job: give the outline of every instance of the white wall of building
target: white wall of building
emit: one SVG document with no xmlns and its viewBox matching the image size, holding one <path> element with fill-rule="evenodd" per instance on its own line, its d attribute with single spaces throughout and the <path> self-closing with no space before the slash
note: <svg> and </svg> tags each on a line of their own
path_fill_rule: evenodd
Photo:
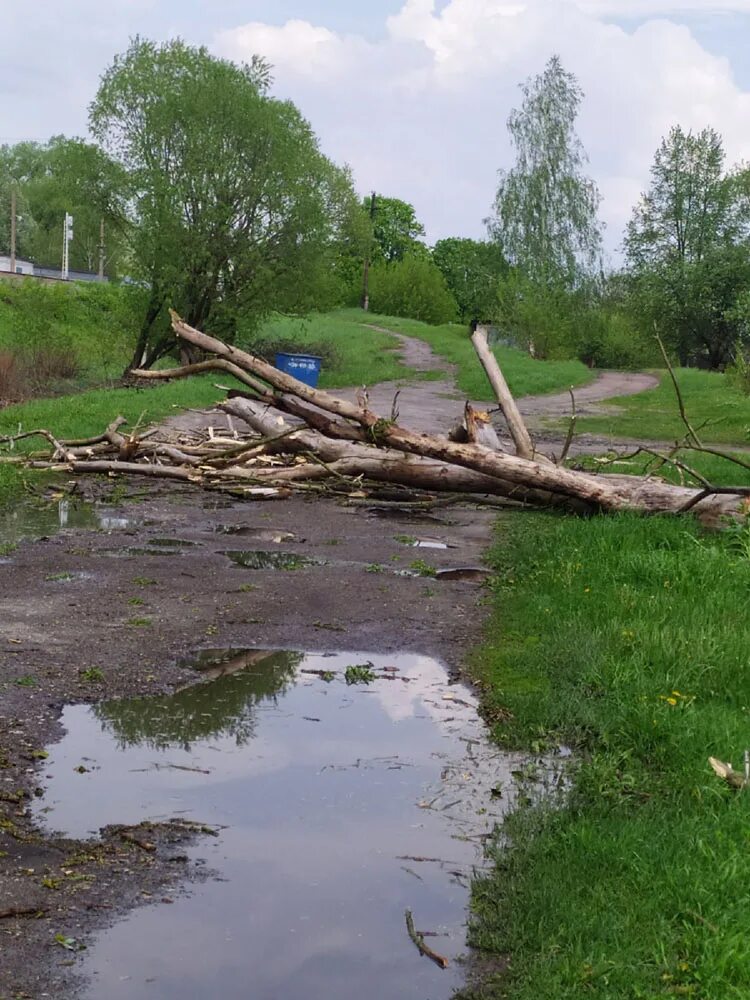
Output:
<svg viewBox="0 0 750 1000">
<path fill-rule="evenodd" d="M 34 265 L 30 262 L 17 257 L 15 263 L 15 273 L 34 275 Z M 9 256 L 5 255 L 0 255 L 0 272 L 11 272 L 11 261 Z"/>
</svg>

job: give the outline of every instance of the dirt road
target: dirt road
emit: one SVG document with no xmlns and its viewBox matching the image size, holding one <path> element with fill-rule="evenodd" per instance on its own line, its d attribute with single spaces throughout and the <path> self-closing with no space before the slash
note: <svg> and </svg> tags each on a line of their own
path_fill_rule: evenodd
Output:
<svg viewBox="0 0 750 1000">
<path fill-rule="evenodd" d="M 28 538 L 0 559 L 0 927 L 3 957 L 0 969 L 0 998 L 52 995 L 61 1000 L 75 995 L 87 954 L 78 950 L 97 931 L 137 905 L 165 900 L 194 875 L 180 846 L 192 834 L 173 825 L 138 831 L 108 827 L 97 840 L 81 842 L 61 839 L 41 830 L 32 820 L 30 804 L 37 795 L 54 795 L 54 789 L 41 789 L 39 774 L 47 745 L 61 736 L 60 713 L 65 704 L 169 691 L 196 678 L 177 662 L 193 650 L 209 647 L 332 651 L 413 652 L 436 657 L 458 675 L 468 649 L 478 641 L 488 602 L 480 580 L 444 579 L 419 574 L 481 565 L 497 517 L 476 507 L 448 507 L 425 516 L 351 501 L 292 500 L 249 503 L 219 498 L 187 488 L 88 480 L 77 483 L 64 508 L 88 500 L 97 530 L 63 527 L 40 538 L 29 517 Z M 373 387 L 372 406 L 387 413 L 397 388 L 402 422 L 420 429 L 447 431 L 461 411 L 461 400 L 450 373 L 442 380 Z M 643 377 L 605 375 L 579 394 L 586 404 L 647 385 Z M 230 555 L 240 551 L 295 555 L 288 569 L 242 567 Z M 401 337 L 406 363 L 425 372 L 443 365 L 422 342 Z M 561 397 L 522 400 L 525 413 L 558 413 Z M 419 537 L 447 548 L 415 549 L 408 543 Z M 25 511 L 19 507 L 14 528 L 23 535 Z M 81 760 L 82 773 L 94 764 Z M 205 418 L 220 423 L 222 414 Z"/>
</svg>

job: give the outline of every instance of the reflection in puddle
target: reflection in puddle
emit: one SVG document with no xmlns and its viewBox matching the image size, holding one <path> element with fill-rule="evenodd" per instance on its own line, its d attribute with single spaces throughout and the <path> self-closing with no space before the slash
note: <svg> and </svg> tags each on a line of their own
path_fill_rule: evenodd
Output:
<svg viewBox="0 0 750 1000">
<path fill-rule="evenodd" d="M 226 556 L 236 564 L 244 568 L 258 570 L 296 570 L 309 566 L 322 564 L 319 560 L 288 552 L 274 552 L 258 550 L 231 550 L 220 553 Z"/>
<path fill-rule="evenodd" d="M 219 828 L 220 837 L 203 839 L 188 850 L 217 876 L 194 885 L 168 908 L 157 904 L 139 909 L 99 935 L 82 955 L 82 971 L 92 977 L 87 1000 L 166 1000 L 215 996 L 302 1000 L 447 1000 L 462 981 L 456 958 L 464 951 L 468 882 L 475 866 L 483 864 L 482 843 L 516 797 L 513 775 L 524 763 L 490 745 L 470 691 L 450 683 L 438 662 L 415 655 L 386 656 L 360 652 L 329 655 L 251 650 L 206 650 L 190 662 L 209 680 L 166 697 L 144 698 L 65 708 L 63 719 L 68 734 L 48 751 L 46 796 L 33 807 L 50 828 L 85 837 L 106 824 L 181 817 Z M 404 912 L 412 909 L 418 929 L 440 935 L 429 942 L 451 961 L 446 972 L 419 956 L 405 929 Z M 347 666 L 370 662 L 378 679 L 367 685 L 346 685 Z"/>
<path fill-rule="evenodd" d="M 12 507 L 5 506 L 0 509 L 0 545 L 12 545 L 24 539 L 46 537 L 54 534 L 63 529 L 72 528 L 109 531 L 126 529 L 132 527 L 134 522 L 122 516 L 115 516 L 107 509 L 93 503 L 63 499 L 50 503 L 32 503 L 28 502 L 16 504 Z"/>
</svg>

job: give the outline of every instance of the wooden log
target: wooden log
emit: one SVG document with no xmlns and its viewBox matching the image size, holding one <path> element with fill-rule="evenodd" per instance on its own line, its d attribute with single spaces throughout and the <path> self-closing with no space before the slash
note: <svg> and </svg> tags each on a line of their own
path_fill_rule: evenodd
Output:
<svg viewBox="0 0 750 1000">
<path fill-rule="evenodd" d="M 321 472 L 282 470 L 254 470 L 252 474 L 261 480 L 284 482 L 309 478 L 323 478 L 327 475 L 363 475 L 370 478 L 428 490 L 492 494 L 502 496 L 520 503 L 529 503 L 541 506 L 556 506 L 562 501 L 550 493 L 506 481 L 448 463 L 402 452 L 396 449 L 387 449 L 326 438 L 314 431 L 301 427 L 290 435 L 283 419 L 261 404 L 244 398 L 234 398 L 218 404 L 218 408 L 245 422 L 264 437 L 270 438 L 275 431 L 279 436 L 279 447 L 285 451 L 312 454 L 328 466 L 328 473 L 322 465 Z"/>
<path fill-rule="evenodd" d="M 568 496 L 600 508 L 611 510 L 626 509 L 630 506 L 621 493 L 607 486 L 605 479 L 501 453 L 494 453 L 478 445 L 452 443 L 446 439 L 412 432 L 361 407 L 309 386 L 274 368 L 266 362 L 192 328 L 172 312 L 173 327 L 177 335 L 206 351 L 215 353 L 263 379 L 282 392 L 295 395 L 319 408 L 354 421 L 369 431 L 374 443 L 463 466 L 517 485 Z"/>
<path fill-rule="evenodd" d="M 535 450 L 532 440 L 498 363 L 488 344 L 486 327 L 477 325 L 472 335 L 471 340 L 480 361 L 486 373 L 504 416 L 518 456 L 530 460 L 534 458 Z"/>
</svg>

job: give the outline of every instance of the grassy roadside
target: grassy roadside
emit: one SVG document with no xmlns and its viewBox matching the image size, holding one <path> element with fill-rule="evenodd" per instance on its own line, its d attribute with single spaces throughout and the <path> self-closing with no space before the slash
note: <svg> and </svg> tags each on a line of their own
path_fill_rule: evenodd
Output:
<svg viewBox="0 0 750 1000">
<path fill-rule="evenodd" d="M 750 584 L 750 528 L 707 536 L 689 519 L 624 516 L 580 519 L 532 514 L 505 519 L 491 559 L 496 571 L 496 613 L 474 663 L 489 718 L 500 719 L 493 731 L 503 744 L 529 748 L 560 741 L 574 747 L 578 761 L 567 805 L 556 811 L 531 806 L 512 817 L 504 831 L 509 846 L 497 852 L 495 874 L 474 886 L 474 945 L 510 959 L 510 972 L 479 994 L 483 1000 L 559 1000 L 586 997 L 602 1000 L 686 996 L 708 1000 L 750 996 L 750 942 L 746 899 L 750 885 L 749 798 L 730 792 L 708 769 L 709 754 L 740 766 L 748 738 L 750 621 L 746 612 Z"/>
<path fill-rule="evenodd" d="M 357 309 L 346 309 L 332 315 L 348 319 L 359 325 L 363 323 L 373 324 L 426 341 L 437 355 L 458 368 L 457 381 L 462 393 L 474 400 L 494 401 L 494 396 L 469 340 L 466 327 L 454 324 L 432 326 L 418 321 L 396 317 L 382 316 Z M 550 361 L 535 360 L 523 351 L 507 347 L 496 347 L 495 351 L 511 390 L 517 397 L 566 390 L 571 386 L 579 386 L 591 381 L 596 374 L 578 360 Z"/>
<path fill-rule="evenodd" d="M 240 336 L 239 343 L 262 352 L 272 363 L 275 348 L 323 355 L 320 383 L 321 388 L 335 388 L 411 378 L 416 374 L 401 363 L 396 339 L 381 332 L 363 329 L 360 323 L 350 317 L 348 311 L 311 315 L 304 318 L 277 316 L 267 321 L 261 329 L 246 339 Z"/>
<path fill-rule="evenodd" d="M 689 417 L 696 428 L 704 422 L 709 421 L 700 433 L 703 440 L 718 443 L 750 444 L 750 398 L 727 382 L 723 374 L 692 369 L 679 369 L 676 373 Z M 606 405 L 616 407 L 622 412 L 601 416 L 581 416 L 576 424 L 579 432 L 594 433 L 641 440 L 672 440 L 684 437 L 684 427 L 681 422 L 671 379 L 663 372 L 659 387 L 640 394 L 608 400 Z"/>
</svg>

